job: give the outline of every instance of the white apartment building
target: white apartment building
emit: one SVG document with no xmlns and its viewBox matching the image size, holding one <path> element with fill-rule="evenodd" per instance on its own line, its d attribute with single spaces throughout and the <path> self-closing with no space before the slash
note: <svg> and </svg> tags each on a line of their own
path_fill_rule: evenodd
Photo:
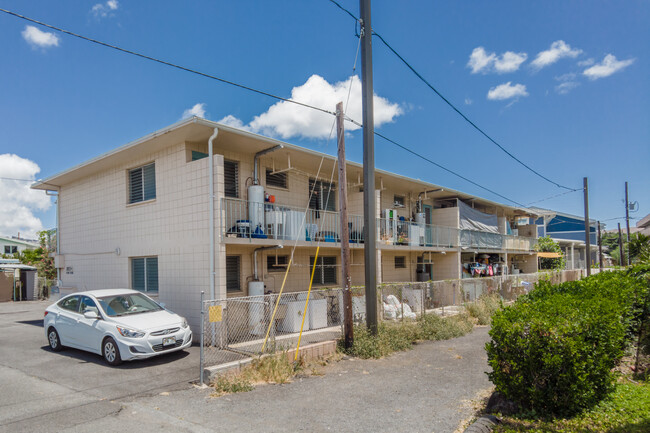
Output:
<svg viewBox="0 0 650 433">
<path fill-rule="evenodd" d="M 187 317 L 197 336 L 200 319 L 200 296 L 224 298 L 279 290 L 292 248 L 296 248 L 285 291 L 307 290 L 317 245 L 321 246 L 314 279 L 314 287 L 341 287 L 339 197 L 335 157 L 196 117 L 177 123 L 37 183 L 32 188 L 58 192 L 59 250 L 55 260 L 63 293 L 94 289 L 126 287 L 143 291 L 163 302 L 172 310 Z M 518 221 L 538 216 L 530 210 L 508 206 L 418 180 L 376 170 L 378 282 L 424 281 L 461 278 L 478 271 L 500 274 L 537 271 L 534 225 L 517 225 Z M 363 250 L 362 165 L 348 161 L 346 168 L 353 285 L 363 285 Z M 209 143 L 212 137 L 213 154 L 211 176 Z M 210 263 L 212 255 L 214 271 L 212 276 Z"/>
</svg>

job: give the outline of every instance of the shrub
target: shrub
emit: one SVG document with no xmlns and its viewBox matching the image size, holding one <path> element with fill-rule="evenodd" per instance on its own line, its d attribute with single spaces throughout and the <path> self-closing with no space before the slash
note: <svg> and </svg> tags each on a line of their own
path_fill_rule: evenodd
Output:
<svg viewBox="0 0 650 433">
<path fill-rule="evenodd" d="M 490 325 L 491 316 L 497 311 L 503 307 L 503 303 L 499 294 L 487 294 L 482 296 L 475 302 L 466 304 L 466 309 L 470 316 L 476 318 L 478 325 Z"/>
<path fill-rule="evenodd" d="M 532 292 L 519 298 L 515 304 L 495 313 L 492 319 L 491 341 L 487 343 L 488 362 L 493 371 L 487 374 L 499 392 L 525 409 L 531 409 L 543 414 L 570 415 L 595 405 L 613 389 L 614 381 L 612 369 L 623 355 L 625 349 L 631 340 L 635 307 L 643 290 L 640 280 L 624 272 L 605 272 L 579 281 L 553 285 L 548 282 L 540 282 Z"/>
</svg>

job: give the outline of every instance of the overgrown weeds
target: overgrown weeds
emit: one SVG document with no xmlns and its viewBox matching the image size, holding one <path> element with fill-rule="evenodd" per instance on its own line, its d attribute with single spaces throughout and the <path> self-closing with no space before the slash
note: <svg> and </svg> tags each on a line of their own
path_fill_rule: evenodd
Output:
<svg viewBox="0 0 650 433">
<path fill-rule="evenodd" d="M 476 318 L 478 325 L 490 325 L 492 315 L 503 307 L 503 302 L 501 296 L 497 294 L 484 294 L 475 302 L 466 304 L 465 306 L 468 313 L 471 317 Z"/>
</svg>

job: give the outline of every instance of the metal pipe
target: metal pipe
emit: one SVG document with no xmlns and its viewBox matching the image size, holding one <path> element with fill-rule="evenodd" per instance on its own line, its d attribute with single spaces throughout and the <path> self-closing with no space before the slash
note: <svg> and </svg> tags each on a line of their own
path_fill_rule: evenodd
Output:
<svg viewBox="0 0 650 433">
<path fill-rule="evenodd" d="M 269 246 L 256 248 L 253 253 L 254 270 L 253 281 L 259 281 L 258 274 L 257 252 L 263 250 L 282 249 L 284 245 L 276 245 L 274 246 Z"/>
<path fill-rule="evenodd" d="M 444 191 L 444 189 L 442 188 L 437 188 L 439 189 L 434 189 L 426 191 L 421 192 L 418 194 L 417 205 L 417 211 L 419 214 L 422 210 L 421 208 L 422 204 L 422 200 L 421 196 L 424 194 L 430 193 L 433 192 L 437 192 Z"/>
<path fill-rule="evenodd" d="M 209 169 L 209 233 L 210 240 L 209 263 L 210 283 L 210 296 L 213 301 L 215 298 L 215 253 L 214 224 L 214 173 L 213 150 L 213 140 L 218 136 L 218 128 L 214 128 L 214 132 L 209 139 L 208 143 Z"/>
<path fill-rule="evenodd" d="M 253 184 L 258 186 L 259 182 L 259 169 L 258 167 L 259 157 L 272 152 L 276 150 L 282 149 L 284 146 L 281 144 L 275 146 L 261 151 L 256 153 L 254 157 L 254 171 Z"/>
</svg>

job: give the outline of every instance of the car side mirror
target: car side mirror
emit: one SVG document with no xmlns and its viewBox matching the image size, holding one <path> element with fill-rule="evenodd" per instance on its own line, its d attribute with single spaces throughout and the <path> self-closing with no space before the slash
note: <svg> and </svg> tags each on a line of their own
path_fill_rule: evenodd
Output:
<svg viewBox="0 0 650 433">
<path fill-rule="evenodd" d="M 86 310 L 83 315 L 84 315 L 85 318 L 90 319 L 99 319 L 98 313 L 92 310 Z"/>
</svg>

